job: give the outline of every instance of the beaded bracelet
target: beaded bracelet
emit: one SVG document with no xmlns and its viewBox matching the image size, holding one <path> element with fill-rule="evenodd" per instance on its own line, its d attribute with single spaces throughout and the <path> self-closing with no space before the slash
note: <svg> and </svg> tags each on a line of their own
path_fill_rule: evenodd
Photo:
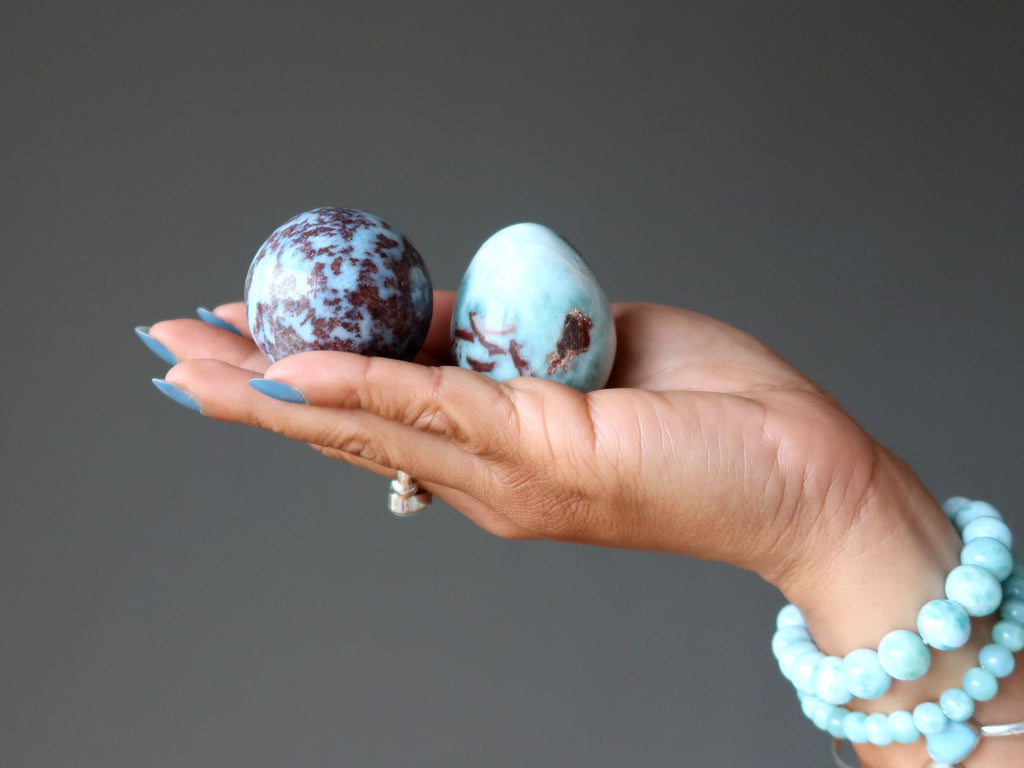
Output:
<svg viewBox="0 0 1024 768">
<path fill-rule="evenodd" d="M 956 527 L 964 543 L 959 566 L 948 575 L 945 585 L 946 599 L 929 601 L 918 614 L 917 633 L 901 629 L 886 634 L 876 650 L 858 649 L 841 658 L 825 655 L 816 647 L 797 608 L 789 604 L 780 611 L 771 645 L 782 672 L 795 685 L 805 715 L 818 727 L 838 739 L 883 746 L 892 742 L 910 743 L 923 735 L 935 764 L 957 764 L 975 748 L 980 737 L 989 733 L 970 722 L 976 701 L 988 701 L 998 692 L 998 679 L 1011 674 L 1016 664 L 1012 653 L 1024 649 L 1024 567 L 1011 555 L 1012 535 L 998 511 L 988 503 L 956 497 L 943 504 L 944 511 Z M 965 645 L 971 633 L 970 617 L 988 616 L 999 610 L 1001 619 L 992 628 L 991 643 L 980 649 L 977 666 L 965 672 L 962 687 L 946 690 L 937 702 L 924 702 L 911 711 L 869 714 L 847 710 L 842 705 L 854 698 L 873 699 L 883 695 L 895 680 L 915 680 L 927 673 L 932 655 L 928 647 L 948 651 Z M 1009 724 L 1010 731 L 1020 724 Z"/>
</svg>

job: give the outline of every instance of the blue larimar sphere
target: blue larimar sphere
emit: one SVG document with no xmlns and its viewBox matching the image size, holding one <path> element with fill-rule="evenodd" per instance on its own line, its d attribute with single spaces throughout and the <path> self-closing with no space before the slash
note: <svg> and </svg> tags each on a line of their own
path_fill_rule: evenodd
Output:
<svg viewBox="0 0 1024 768">
<path fill-rule="evenodd" d="M 452 353 L 457 364 L 500 380 L 523 376 L 554 380 L 585 392 L 602 387 L 607 382 L 614 359 L 616 339 L 610 303 L 590 268 L 573 248 L 555 232 L 539 224 L 520 223 L 498 231 L 482 245 L 468 267 L 459 290 L 452 320 Z"/>
<path fill-rule="evenodd" d="M 255 343 L 271 361 L 309 350 L 333 350 L 410 360 L 423 344 L 431 321 L 433 296 L 429 275 L 420 255 L 402 234 L 373 214 L 350 208 L 323 207 L 297 215 L 279 227 L 259 249 L 249 269 L 245 287 L 246 316 Z"/>
</svg>

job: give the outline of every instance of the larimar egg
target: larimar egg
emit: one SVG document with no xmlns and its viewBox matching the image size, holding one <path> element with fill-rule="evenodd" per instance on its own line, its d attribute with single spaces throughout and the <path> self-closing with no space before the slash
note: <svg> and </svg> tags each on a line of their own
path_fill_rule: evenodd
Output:
<svg viewBox="0 0 1024 768">
<path fill-rule="evenodd" d="M 336 350 L 408 360 L 416 354 L 424 342 L 431 321 L 433 296 L 430 278 L 421 256 L 403 235 L 374 214 L 350 208 L 322 207 L 297 215 L 275 230 L 255 255 L 246 278 L 245 297 L 248 324 L 256 345 L 272 361 L 309 350 Z"/>
<path fill-rule="evenodd" d="M 500 230 L 485 241 L 471 261 L 459 289 L 452 320 L 452 352 L 457 364 L 500 380 L 523 376 L 538 377 L 563 383 L 586 393 L 606 384 L 614 361 L 616 338 L 610 303 L 590 268 L 572 246 L 552 230 L 536 223 L 521 223 Z"/>
</svg>

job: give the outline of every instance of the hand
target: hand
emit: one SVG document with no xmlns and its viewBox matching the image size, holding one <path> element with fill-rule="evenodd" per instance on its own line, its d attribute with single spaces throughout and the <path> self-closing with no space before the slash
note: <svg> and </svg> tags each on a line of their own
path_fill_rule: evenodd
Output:
<svg viewBox="0 0 1024 768">
<path fill-rule="evenodd" d="M 758 573 L 800 606 L 821 649 L 840 656 L 857 647 L 874 647 L 891 628 L 913 626 L 919 606 L 942 595 L 943 578 L 958 562 L 959 538 L 913 472 L 860 429 L 833 399 L 757 340 L 727 325 L 684 310 L 644 304 L 614 306 L 619 348 L 608 388 L 585 395 L 549 381 L 523 378 L 501 382 L 450 365 L 448 334 L 454 295 L 439 291 L 428 341 L 414 364 L 337 352 L 309 352 L 270 365 L 250 340 L 190 319 L 160 323 L 149 331 L 181 361 L 166 378 L 192 395 L 207 416 L 269 429 L 309 443 L 326 454 L 391 477 L 398 467 L 414 475 L 420 484 L 494 534 L 511 538 L 544 538 L 665 551 L 730 562 Z M 968 647 L 941 655 L 929 677 L 899 686 L 870 704 L 875 711 L 891 711 L 936 698 L 973 663 L 985 633 L 977 632 Z M 975 709 L 985 723 L 1011 720 L 1024 697 L 1024 673 L 1003 681 L 1001 696 Z M 864 765 L 921 766 L 925 749 L 920 741 L 910 746 L 857 746 Z M 247 381 L 260 375 L 289 384 L 303 394 L 308 404 L 287 404 L 258 393 Z M 994 766 L 1020 746 L 1009 741 L 986 744 L 977 754 Z M 246 326 L 244 306 L 231 303 L 216 312 L 241 330 Z"/>
<path fill-rule="evenodd" d="M 864 518 L 866 507 L 883 501 L 896 509 L 931 502 L 910 472 L 863 432 L 830 397 L 757 340 L 729 326 L 685 310 L 645 304 L 615 305 L 619 349 L 609 387 L 586 395 L 548 381 L 524 378 L 498 383 L 480 374 L 449 366 L 448 333 L 454 294 L 437 292 L 432 327 L 417 364 L 336 352 L 309 352 L 270 365 L 251 340 L 191 319 L 162 322 L 149 331 L 181 361 L 166 378 L 195 397 L 206 416 L 265 428 L 310 443 L 324 453 L 392 477 L 397 467 L 413 474 L 424 487 L 493 533 L 510 538 L 534 537 L 666 551 L 729 562 L 753 570 L 790 593 L 817 574 Z M 286 404 L 257 393 L 246 382 L 259 375 L 289 384 L 303 393 L 309 405 Z M 244 306 L 230 303 L 216 313 L 244 331 Z"/>
</svg>

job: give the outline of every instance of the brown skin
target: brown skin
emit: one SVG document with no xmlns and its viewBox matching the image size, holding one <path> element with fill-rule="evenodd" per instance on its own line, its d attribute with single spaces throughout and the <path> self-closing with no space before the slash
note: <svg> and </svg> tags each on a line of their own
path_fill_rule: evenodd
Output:
<svg viewBox="0 0 1024 768">
<path fill-rule="evenodd" d="M 163 321 L 149 330 L 181 361 L 166 378 L 195 396 L 206 416 L 266 428 L 309 443 L 325 454 L 390 477 L 398 467 L 414 475 L 422 485 L 491 533 L 508 538 L 540 538 L 668 552 L 727 562 L 758 573 L 802 608 L 822 649 L 837 654 L 876 643 L 887 630 L 913 626 L 917 607 L 941 593 L 943 577 L 957 563 L 958 539 L 939 508 L 909 468 L 871 438 L 829 396 L 754 337 L 707 317 L 671 307 L 632 303 L 614 305 L 619 348 L 608 388 L 587 394 L 545 380 L 521 378 L 498 383 L 478 373 L 450 366 L 449 331 L 454 293 L 438 291 L 428 339 L 415 364 L 338 352 L 306 352 L 271 365 L 249 340 L 193 320 Z M 873 708 L 886 712 L 936 696 L 974 662 L 946 654 L 926 683 L 898 686 Z M 1016 673 L 996 701 L 978 708 L 978 717 L 987 723 L 1024 717 L 1024 685 Z M 859 750 L 866 765 L 920 768 L 925 758 L 921 741 L 913 745 Z M 297 387 L 310 405 L 285 404 L 259 394 L 246 384 L 253 376 L 265 376 Z M 1000 766 L 1006 751 L 1024 761 L 1024 739 L 986 743 L 971 759 L 971 767 Z M 230 303 L 215 312 L 242 330 L 246 327 L 244 306 Z"/>
</svg>

